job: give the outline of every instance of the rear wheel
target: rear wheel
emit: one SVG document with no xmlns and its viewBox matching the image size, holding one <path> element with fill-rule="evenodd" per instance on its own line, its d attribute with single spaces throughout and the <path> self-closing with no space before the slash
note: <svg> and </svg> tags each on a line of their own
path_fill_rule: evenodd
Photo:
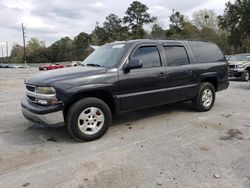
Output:
<svg viewBox="0 0 250 188">
<path fill-rule="evenodd" d="M 111 112 L 107 104 L 101 100 L 96 98 L 86 98 L 76 102 L 69 110 L 66 117 L 66 125 L 68 130 L 72 137 L 73 137 L 78 140 L 85 141 L 91 141 L 99 138 L 108 130 L 109 126 L 111 123 Z"/>
<path fill-rule="evenodd" d="M 205 111 L 209 111 L 213 106 L 215 99 L 215 90 L 214 86 L 210 83 L 206 82 L 200 84 L 196 97 L 192 100 L 192 104 L 195 109 L 201 112 Z"/>
</svg>

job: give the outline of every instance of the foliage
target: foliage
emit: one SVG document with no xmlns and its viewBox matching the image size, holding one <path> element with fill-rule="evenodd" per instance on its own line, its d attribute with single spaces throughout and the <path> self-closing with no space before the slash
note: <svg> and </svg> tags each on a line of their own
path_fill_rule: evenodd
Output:
<svg viewBox="0 0 250 188">
<path fill-rule="evenodd" d="M 245 52 L 250 50 L 249 42 L 250 28 L 250 16 L 249 12 L 250 8 L 250 0 L 236 0 L 235 2 L 231 2 L 229 1 L 226 5 L 226 7 L 223 15 L 219 16 L 219 24 L 221 28 L 228 32 L 229 32 L 229 42 L 233 47 L 236 50 L 240 51 Z"/>
<path fill-rule="evenodd" d="M 85 59 L 89 54 L 89 48 L 88 50 L 91 40 L 91 36 L 86 33 L 82 32 L 74 38 L 73 49 L 74 47 L 74 60 L 79 60 L 81 61 Z"/>
<path fill-rule="evenodd" d="M 27 63 L 32 63 L 47 62 L 48 60 L 47 56 L 46 52 L 47 53 L 46 49 L 45 42 L 41 41 L 40 42 L 38 38 L 31 38 L 27 45 L 26 52 L 27 50 Z"/>
<path fill-rule="evenodd" d="M 103 27 L 100 27 L 98 22 L 97 21 L 95 28 L 91 34 L 91 38 L 92 44 L 97 45 L 102 45 L 109 41 L 109 39 L 108 35 Z"/>
<path fill-rule="evenodd" d="M 218 19 L 216 14 L 214 10 L 210 10 L 205 9 L 201 10 L 200 10 L 193 13 L 192 17 L 193 17 L 192 21 L 195 26 L 199 29 L 201 30 L 207 28 L 209 28 L 215 30 L 215 31 L 218 30 Z"/>
<path fill-rule="evenodd" d="M 205 40 L 217 43 L 223 51 L 227 54 L 250 51 L 250 16 L 249 12 L 250 8 L 250 0 L 237 0 L 234 2 L 227 2 L 224 14 L 218 17 L 217 16 L 214 10 L 199 10 L 193 13 L 191 21 L 178 11 L 173 11 L 173 12 L 169 19 L 170 24 L 168 29 L 164 29 L 157 20 L 157 18 L 150 15 L 147 6 L 138 1 L 134 1 L 127 9 L 123 18 L 119 18 L 117 15 L 113 14 L 108 15 L 101 26 L 97 21 L 93 31 L 89 34 L 82 32 L 77 35 L 73 40 L 68 37 L 62 38 L 46 48 L 45 43 L 36 38 L 32 38 L 27 44 L 27 63 L 35 63 L 56 62 L 78 60 L 83 61 L 92 51 L 89 45 L 102 45 L 106 43 L 131 39 L 145 38 L 158 39 L 167 39 L 169 38 L 184 39 Z M 16 43 L 11 50 L 10 63 L 23 63 L 23 47 Z M 151 31 L 145 31 L 145 26 L 153 22 Z"/>
<path fill-rule="evenodd" d="M 170 17 L 170 22 L 171 22 L 170 26 L 170 30 L 171 30 L 176 33 L 179 33 L 182 29 L 184 22 L 184 15 L 180 14 L 180 12 L 176 11 L 178 12 L 174 12 L 173 10 L 173 14 Z"/>
<path fill-rule="evenodd" d="M 159 25 L 158 24 L 154 24 L 152 28 L 151 34 L 151 38 L 156 39 L 162 39 L 166 38 L 166 31 Z"/>
<path fill-rule="evenodd" d="M 17 44 L 15 44 L 12 48 L 10 56 L 10 62 L 14 64 L 17 64 L 25 62 L 23 60 L 23 47 L 21 45 Z"/>
<path fill-rule="evenodd" d="M 152 17 L 147 11 L 148 11 L 148 7 L 140 2 L 138 1 L 134 1 L 130 6 L 125 13 L 123 20 L 125 24 L 128 24 L 128 27 L 132 33 L 134 39 L 135 38 L 143 38 L 145 34 L 145 30 L 143 28 L 144 25 L 147 24 L 152 23 L 157 19 L 156 17 Z"/>
<path fill-rule="evenodd" d="M 54 62 L 69 61 L 74 59 L 74 44 L 73 40 L 72 40 L 68 37 L 64 37 L 52 44 L 48 49 L 49 60 L 50 62 Z"/>
<path fill-rule="evenodd" d="M 113 41 L 119 41 L 124 40 L 128 38 L 128 29 L 127 27 L 122 25 L 122 19 L 118 17 L 118 16 L 114 14 L 110 14 L 110 15 L 106 17 L 106 21 L 103 24 L 103 28 L 108 37 L 108 40 Z"/>
</svg>

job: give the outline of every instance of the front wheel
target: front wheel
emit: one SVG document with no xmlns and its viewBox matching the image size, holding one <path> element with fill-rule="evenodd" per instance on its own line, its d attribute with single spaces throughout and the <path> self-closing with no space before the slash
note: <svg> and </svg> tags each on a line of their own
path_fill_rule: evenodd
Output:
<svg viewBox="0 0 250 188">
<path fill-rule="evenodd" d="M 248 70 L 246 70 L 243 75 L 242 80 L 246 81 L 250 80 L 250 71 Z"/>
<path fill-rule="evenodd" d="M 96 98 L 85 98 L 78 101 L 74 104 L 72 106 L 69 110 L 66 116 L 66 124 L 68 131 L 72 137 L 78 140 L 83 141 L 90 141 L 95 140 L 101 137 L 108 129 L 111 123 L 111 112 L 107 104 L 101 100 Z"/>
<path fill-rule="evenodd" d="M 215 99 L 215 90 L 214 86 L 210 83 L 206 82 L 200 84 L 196 97 L 192 100 L 192 104 L 195 109 L 201 112 L 205 111 L 209 111 L 213 106 Z"/>
</svg>

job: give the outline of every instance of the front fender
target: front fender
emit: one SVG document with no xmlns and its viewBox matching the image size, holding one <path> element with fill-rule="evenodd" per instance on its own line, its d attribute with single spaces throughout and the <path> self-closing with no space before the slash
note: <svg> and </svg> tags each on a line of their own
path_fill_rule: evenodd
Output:
<svg viewBox="0 0 250 188">
<path fill-rule="evenodd" d="M 70 95 L 71 94 L 81 93 L 94 91 L 101 90 L 109 91 L 109 92 L 113 93 L 113 89 L 112 91 L 113 85 L 111 84 L 104 83 L 100 83 L 98 84 L 89 84 L 80 86 L 76 86 L 68 89 L 67 91 Z"/>
</svg>

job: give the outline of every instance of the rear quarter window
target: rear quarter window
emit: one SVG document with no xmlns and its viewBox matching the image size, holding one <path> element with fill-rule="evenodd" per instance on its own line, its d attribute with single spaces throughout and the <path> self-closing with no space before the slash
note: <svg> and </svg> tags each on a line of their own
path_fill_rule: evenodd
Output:
<svg viewBox="0 0 250 188">
<path fill-rule="evenodd" d="M 203 63 L 216 62 L 225 61 L 225 58 L 223 54 L 217 45 L 212 43 L 204 42 L 189 42 L 189 45 L 197 61 L 197 63 Z"/>
</svg>

